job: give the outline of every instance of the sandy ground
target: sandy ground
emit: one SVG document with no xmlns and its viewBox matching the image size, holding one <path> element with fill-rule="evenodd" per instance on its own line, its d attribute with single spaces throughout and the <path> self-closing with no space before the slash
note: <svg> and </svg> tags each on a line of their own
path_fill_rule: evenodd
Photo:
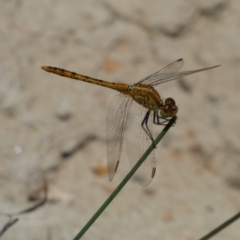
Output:
<svg viewBox="0 0 240 240">
<path fill-rule="evenodd" d="M 32 0 L 2 0 L 0 4 L 0 135 L 0 212 L 16 212 L 32 205 L 42 197 L 42 180 L 46 179 L 48 186 L 48 204 L 34 212 L 19 217 L 19 222 L 5 233 L 1 239 L 61 240 L 72 239 L 130 170 L 124 147 L 121 164 L 113 181 L 109 182 L 106 170 L 106 118 L 109 102 L 116 92 L 98 86 L 66 79 L 42 71 L 40 66 L 45 65 L 60 67 L 97 78 L 118 82 L 133 83 L 180 58 L 184 58 L 185 62 L 182 70 L 191 70 L 221 64 L 220 68 L 196 74 L 183 79 L 160 85 L 157 88 L 162 97 L 173 97 L 179 108 L 177 124 L 167 134 L 156 150 L 157 168 L 156 176 L 150 185 L 143 188 L 133 178 L 85 235 L 82 239 L 139 239 L 182 239 L 191 240 L 200 238 L 215 227 L 235 214 L 240 210 L 240 132 L 239 128 L 240 114 L 240 84 L 239 77 L 240 55 L 240 1 L 217 0 L 199 1 L 182 0 L 136 1 L 86 0 L 82 1 Z M 214 238 L 220 240 L 240 240 L 240 220 Z M 0 216 L 0 226 L 7 222 L 7 217 Z M 162 127 L 155 126 L 154 131 L 155 136 L 159 133 Z"/>
</svg>

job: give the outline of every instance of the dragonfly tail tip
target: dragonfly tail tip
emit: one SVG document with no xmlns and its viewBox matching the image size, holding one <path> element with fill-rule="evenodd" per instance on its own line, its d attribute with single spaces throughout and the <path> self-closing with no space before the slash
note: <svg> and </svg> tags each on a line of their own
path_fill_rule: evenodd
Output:
<svg viewBox="0 0 240 240">
<path fill-rule="evenodd" d="M 43 66 L 40 68 L 44 70 L 47 71 L 47 67 L 46 66 Z"/>
</svg>

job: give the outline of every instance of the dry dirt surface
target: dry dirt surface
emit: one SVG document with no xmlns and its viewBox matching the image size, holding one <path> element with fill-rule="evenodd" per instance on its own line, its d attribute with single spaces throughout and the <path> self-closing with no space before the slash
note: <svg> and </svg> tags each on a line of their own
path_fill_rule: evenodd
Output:
<svg viewBox="0 0 240 240">
<path fill-rule="evenodd" d="M 239 77 L 240 57 L 240 1 L 216 0 L 201 1 L 179 0 L 140 0 L 136 1 L 90 0 L 59 1 L 55 0 L 1 0 L 0 5 L 0 149 L 0 213 L 16 212 L 33 205 L 42 198 L 42 183 L 44 178 L 48 185 L 48 202 L 42 207 L 30 213 L 19 216 L 19 221 L 0 238 L 6 240 L 61 240 L 72 239 L 90 218 L 128 172 L 130 168 L 124 147 L 120 165 L 113 181 L 109 182 L 107 174 L 106 133 L 106 118 L 108 106 L 111 98 L 118 93 L 106 88 L 57 76 L 41 70 L 41 66 L 48 65 L 68 69 L 89 76 L 110 81 L 132 84 L 181 57 L 186 61 L 182 70 L 192 70 L 221 64 L 221 67 L 189 76 L 183 79 L 163 84 L 156 87 L 163 98 L 173 97 L 179 108 L 177 124 L 171 129 L 155 150 L 157 169 L 155 177 L 149 186 L 141 187 L 134 178 L 130 181 L 106 210 L 83 237 L 83 239 L 113 240 L 128 239 L 144 240 L 149 239 L 193 240 L 199 238 L 235 214 L 240 211 L 240 81 Z M 240 221 L 238 221 L 214 238 L 220 240 L 240 240 Z M 9 219 L 5 216 L 0 216 L 1 229 Z M 154 137 L 161 131 L 162 126 L 154 126 Z"/>
</svg>

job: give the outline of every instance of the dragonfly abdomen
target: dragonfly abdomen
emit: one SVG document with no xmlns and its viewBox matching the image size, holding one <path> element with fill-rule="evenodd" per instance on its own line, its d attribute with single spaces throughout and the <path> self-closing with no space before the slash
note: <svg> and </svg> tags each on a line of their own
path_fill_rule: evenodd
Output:
<svg viewBox="0 0 240 240">
<path fill-rule="evenodd" d="M 59 68 L 56 67 L 44 66 L 43 65 L 42 69 L 48 72 L 56 74 L 64 77 L 71 78 L 77 80 L 82 81 L 109 88 L 113 89 L 120 92 L 126 92 L 129 86 L 128 84 L 120 83 L 114 83 L 105 81 L 98 79 L 92 78 L 88 76 L 82 75 L 74 72 Z"/>
</svg>

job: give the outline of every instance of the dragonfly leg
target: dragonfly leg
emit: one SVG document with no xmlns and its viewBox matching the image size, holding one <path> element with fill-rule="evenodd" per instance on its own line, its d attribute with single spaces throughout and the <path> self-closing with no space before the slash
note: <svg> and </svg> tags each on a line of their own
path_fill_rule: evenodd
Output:
<svg viewBox="0 0 240 240">
<path fill-rule="evenodd" d="M 164 118 L 158 115 L 157 112 L 154 111 L 153 122 L 153 123 L 157 125 L 161 125 L 166 126 L 169 121 L 172 119 L 170 118 L 169 120 L 168 118 Z"/>
<path fill-rule="evenodd" d="M 148 122 L 149 118 L 151 111 L 152 110 L 148 110 L 141 124 L 141 125 L 143 129 L 151 140 L 154 148 L 156 148 L 156 146 L 154 144 L 154 140 L 150 130 L 149 131 Z"/>
<path fill-rule="evenodd" d="M 154 112 L 153 123 L 157 125 L 161 125 L 166 126 L 167 124 L 171 119 L 172 118 L 164 118 L 158 115 L 157 112 Z"/>
<path fill-rule="evenodd" d="M 159 125 L 163 125 L 163 126 L 167 125 L 167 124 L 170 120 L 171 119 L 167 119 L 162 117 L 158 115 L 156 111 L 154 111 L 153 122 L 154 124 Z"/>
</svg>

